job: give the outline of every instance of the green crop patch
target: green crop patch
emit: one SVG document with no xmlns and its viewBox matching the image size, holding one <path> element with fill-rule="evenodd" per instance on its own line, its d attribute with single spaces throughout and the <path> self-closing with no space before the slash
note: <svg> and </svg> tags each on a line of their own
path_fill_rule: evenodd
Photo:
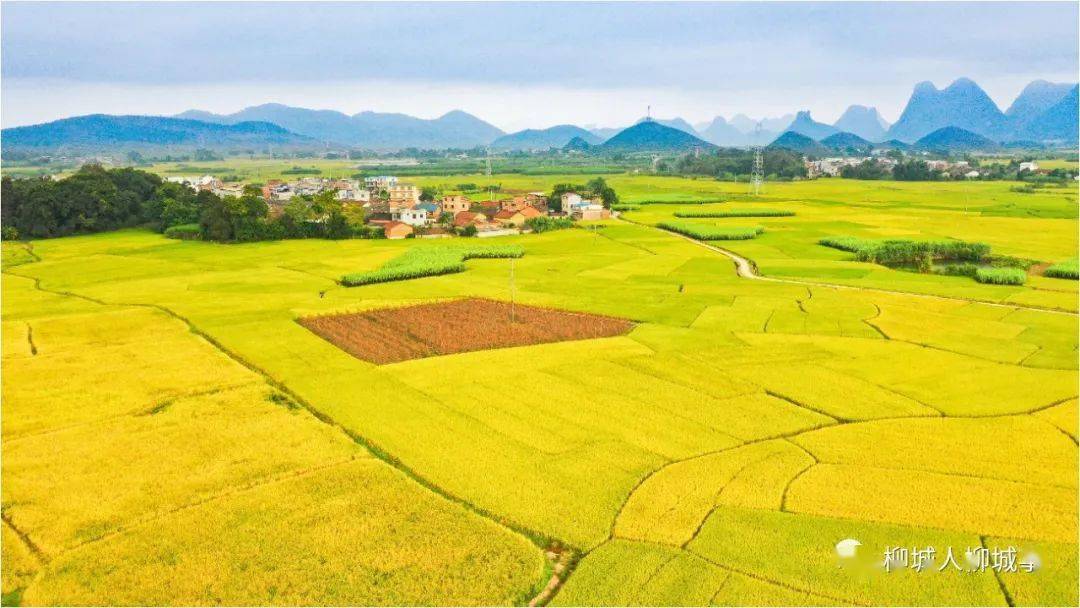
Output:
<svg viewBox="0 0 1080 608">
<path fill-rule="evenodd" d="M 674 211 L 674 216 L 680 218 L 717 218 L 740 217 L 788 217 L 796 215 L 794 211 L 777 209 L 731 209 L 707 210 L 688 209 Z"/>
<path fill-rule="evenodd" d="M 492 245 L 488 246 L 454 247 L 417 247 L 391 260 L 375 271 L 346 274 L 340 279 L 343 286 L 350 287 L 420 278 L 461 272 L 465 270 L 465 261 L 470 259 L 519 258 L 525 255 L 522 246 L 508 245 Z"/>
<path fill-rule="evenodd" d="M 759 226 L 750 227 L 740 226 L 718 226 L 676 221 L 661 222 L 656 225 L 660 228 L 688 236 L 700 240 L 747 240 L 755 238 L 764 232 L 764 228 Z"/>
<path fill-rule="evenodd" d="M 1047 267 L 1044 273 L 1044 276 L 1055 278 L 1076 280 L 1080 279 L 1080 265 L 1077 258 L 1060 262 Z"/>
</svg>

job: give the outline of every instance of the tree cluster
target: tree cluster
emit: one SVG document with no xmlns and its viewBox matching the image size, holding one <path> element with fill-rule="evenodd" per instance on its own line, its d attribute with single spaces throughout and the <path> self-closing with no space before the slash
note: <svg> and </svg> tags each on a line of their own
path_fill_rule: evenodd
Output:
<svg viewBox="0 0 1080 608">
<path fill-rule="evenodd" d="M 87 165 L 66 179 L 2 179 L 2 216 L 3 238 L 47 238 L 97 232 L 142 225 L 160 232 L 182 226 L 187 228 L 173 233 L 189 235 L 195 225 L 202 239 L 222 242 L 309 238 L 341 238 L 376 236 L 364 226 L 363 210 L 353 206 L 346 207 L 331 191 L 312 197 L 297 197 L 285 205 L 283 213 L 271 218 L 268 205 L 257 187 L 248 186 L 241 197 L 220 197 L 208 191 L 196 191 L 184 185 L 162 181 L 158 176 L 132 168 L 106 170 L 97 165 Z"/>
<path fill-rule="evenodd" d="M 584 185 L 567 183 L 556 184 L 548 196 L 548 208 L 557 211 L 562 211 L 562 195 L 571 192 L 577 193 L 586 198 L 599 199 L 604 207 L 609 210 L 612 205 L 619 203 L 619 199 L 614 189 L 610 187 L 602 177 L 596 177 Z"/>
<path fill-rule="evenodd" d="M 749 176 L 752 171 L 754 155 L 751 151 L 727 148 L 723 148 L 710 153 L 686 154 L 675 159 L 673 163 L 660 163 L 656 169 L 661 172 L 668 172 L 687 175 L 704 175 L 726 180 L 735 180 L 742 176 Z M 771 149 L 767 148 L 762 151 L 765 171 L 769 177 L 776 179 L 789 179 L 806 176 L 807 172 L 801 155 L 784 149 Z"/>
</svg>

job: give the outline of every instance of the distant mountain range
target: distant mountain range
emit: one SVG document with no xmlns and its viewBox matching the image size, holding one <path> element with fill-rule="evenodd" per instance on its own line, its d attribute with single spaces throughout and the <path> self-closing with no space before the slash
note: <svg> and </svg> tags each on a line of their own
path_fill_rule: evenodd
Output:
<svg viewBox="0 0 1080 608">
<path fill-rule="evenodd" d="M 625 136 L 605 149 L 602 145 L 639 125 L 664 126 L 691 138 L 678 140 L 669 134 L 637 139 L 663 146 L 658 151 L 710 145 L 737 147 L 768 144 L 793 131 L 817 143 L 837 134 L 851 134 L 867 142 L 892 141 L 910 145 L 948 126 L 979 135 L 994 144 L 1031 145 L 1077 145 L 1078 85 L 1034 81 L 1027 86 L 1004 113 L 975 82 L 962 77 L 940 91 L 929 81 L 917 84 L 902 114 L 893 126 L 884 121 L 875 108 L 852 104 L 832 126 L 814 120 L 808 111 L 758 120 L 739 113 L 728 120 L 721 116 L 694 126 L 682 118 L 642 119 L 627 129 L 595 128 L 561 125 L 544 129 L 529 129 L 509 134 L 466 112 L 456 110 L 434 119 L 423 119 L 403 114 L 367 112 L 350 115 L 331 110 L 314 110 L 277 104 L 257 105 L 228 115 L 192 110 L 171 117 L 90 115 L 30 126 L 2 130 L 4 148 L 130 149 L 155 146 L 224 148 L 277 146 L 316 149 L 331 146 L 377 150 L 469 148 L 487 146 L 503 150 L 544 150 L 564 147 L 574 139 L 577 150 L 582 144 L 607 150 L 627 145 Z M 838 149 L 861 149 L 862 143 L 845 136 L 837 141 Z M 805 145 L 788 137 L 791 144 Z"/>
<path fill-rule="evenodd" d="M 820 157 L 845 154 L 852 155 L 867 155 L 874 149 L 897 149 L 901 150 L 916 149 L 924 151 L 942 153 L 960 153 L 976 151 L 993 151 L 1002 147 L 997 143 L 972 131 L 950 126 L 935 130 L 919 139 L 915 144 L 911 145 L 895 140 L 875 144 L 852 133 L 838 132 L 818 140 L 794 131 L 786 131 L 767 147 L 772 148 L 782 148 L 813 157 Z"/>
<path fill-rule="evenodd" d="M 931 83 L 925 82 L 917 84 L 900 118 L 887 132 L 886 137 L 909 143 L 915 142 L 929 134 L 945 127 L 957 127 L 984 137 L 994 142 L 1025 140 L 1040 142 L 1075 143 L 1077 139 L 1077 118 L 1080 108 L 1077 103 L 1076 86 L 1036 81 L 1026 87 L 1006 112 L 1002 112 L 987 94 L 973 81 L 962 77 L 940 91 Z"/>
<path fill-rule="evenodd" d="M 396 149 L 412 147 L 433 149 L 444 148 L 469 148 L 486 145 L 504 134 L 502 130 L 478 118 L 460 110 L 452 111 L 438 118 L 429 120 L 397 113 L 362 112 L 351 116 L 333 110 L 313 110 L 277 104 L 264 104 L 247 108 L 233 114 L 219 115 L 197 110 L 190 110 L 176 116 L 224 124 L 234 124 L 245 121 L 257 120 L 276 124 L 292 132 L 326 142 L 372 149 Z"/>
<path fill-rule="evenodd" d="M 585 129 L 572 125 L 559 125 L 545 129 L 528 129 L 501 136 L 491 142 L 491 148 L 501 150 L 543 151 L 553 148 L 562 148 L 577 137 L 581 140 L 590 145 L 600 144 L 603 140 Z"/>
<path fill-rule="evenodd" d="M 144 149 L 166 147 L 205 148 L 260 146 L 270 144 L 286 148 L 298 148 L 311 147 L 320 143 L 310 138 L 296 134 L 269 122 L 247 121 L 234 124 L 215 124 L 202 121 L 154 116 L 118 116 L 97 114 L 59 120 L 39 125 L 3 129 L 2 137 L 4 149 L 23 149 L 95 151 L 119 147 L 126 149 Z"/>
</svg>

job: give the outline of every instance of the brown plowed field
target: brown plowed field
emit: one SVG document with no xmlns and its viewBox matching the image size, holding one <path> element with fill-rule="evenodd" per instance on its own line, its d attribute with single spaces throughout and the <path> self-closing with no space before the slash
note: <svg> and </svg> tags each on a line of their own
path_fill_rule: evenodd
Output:
<svg viewBox="0 0 1080 608">
<path fill-rule="evenodd" d="M 466 299 L 454 301 L 345 314 L 301 318 L 297 322 L 357 358 L 377 364 L 392 363 L 411 359 L 481 350 L 614 336 L 628 332 L 634 326 L 631 321 L 610 317 L 523 305 L 515 305 L 513 322 L 510 303 L 481 299 Z"/>
</svg>

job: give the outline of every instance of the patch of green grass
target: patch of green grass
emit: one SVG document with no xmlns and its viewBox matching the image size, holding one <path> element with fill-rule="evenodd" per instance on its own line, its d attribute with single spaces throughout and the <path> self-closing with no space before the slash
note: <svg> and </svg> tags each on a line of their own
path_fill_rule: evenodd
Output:
<svg viewBox="0 0 1080 608">
<path fill-rule="evenodd" d="M 764 228 L 760 226 L 751 227 L 739 226 L 726 227 L 675 221 L 657 223 L 657 226 L 666 230 L 679 233 L 700 240 L 744 240 L 753 239 L 764 232 Z"/>
<path fill-rule="evenodd" d="M 794 216 L 795 212 L 789 210 L 771 209 L 722 209 L 718 210 L 679 210 L 674 213 L 674 216 L 680 218 L 716 218 L 739 217 L 787 217 Z"/>
<path fill-rule="evenodd" d="M 1080 279 L 1080 265 L 1077 258 L 1060 262 L 1052 265 L 1045 270 L 1044 276 L 1055 278 L 1068 279 L 1076 280 Z"/>
<path fill-rule="evenodd" d="M 982 283 L 1001 285 L 1022 285 L 1026 282 L 1027 274 L 1023 269 L 1008 267 L 988 268 L 978 268 L 975 273 L 975 280 Z"/>
<path fill-rule="evenodd" d="M 464 263 L 467 259 L 482 258 L 521 258 L 524 254 L 524 249 L 517 245 L 479 245 L 464 247 L 419 247 L 411 249 L 404 254 L 391 260 L 375 271 L 346 274 L 340 279 L 343 285 L 349 287 L 404 280 L 462 272 L 466 269 Z"/>
</svg>

